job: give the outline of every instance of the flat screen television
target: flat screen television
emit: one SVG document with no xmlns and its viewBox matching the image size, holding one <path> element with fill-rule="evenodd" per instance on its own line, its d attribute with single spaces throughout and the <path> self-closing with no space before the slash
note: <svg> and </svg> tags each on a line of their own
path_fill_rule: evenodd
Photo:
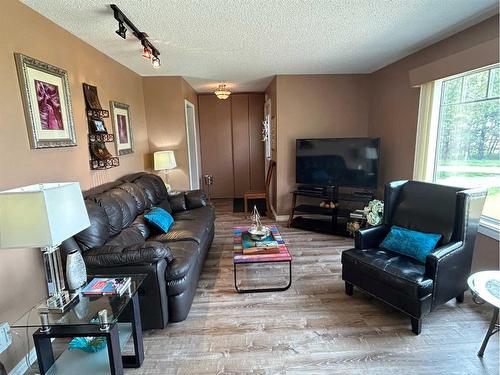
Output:
<svg viewBox="0 0 500 375">
<path fill-rule="evenodd" d="M 328 186 L 366 188 L 373 189 L 377 187 L 380 138 L 326 138 L 324 139 L 296 139 L 296 182 L 301 185 L 318 186 L 324 187 Z"/>
</svg>

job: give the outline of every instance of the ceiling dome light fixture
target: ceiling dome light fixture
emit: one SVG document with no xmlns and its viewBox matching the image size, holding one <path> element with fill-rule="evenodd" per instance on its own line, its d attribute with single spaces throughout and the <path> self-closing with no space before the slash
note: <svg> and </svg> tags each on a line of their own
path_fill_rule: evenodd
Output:
<svg viewBox="0 0 500 375">
<path fill-rule="evenodd" d="M 231 91 L 227 89 L 225 84 L 219 84 L 218 89 L 214 91 L 214 93 L 219 99 L 224 100 L 228 98 L 230 96 L 231 92 Z"/>
</svg>

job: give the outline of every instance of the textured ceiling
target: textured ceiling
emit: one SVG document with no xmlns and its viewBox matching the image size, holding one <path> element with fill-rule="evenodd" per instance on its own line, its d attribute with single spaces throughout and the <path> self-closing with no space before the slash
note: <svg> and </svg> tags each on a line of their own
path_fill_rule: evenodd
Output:
<svg viewBox="0 0 500 375">
<path fill-rule="evenodd" d="M 157 71 L 140 56 L 140 43 L 129 33 L 126 41 L 116 35 L 117 24 L 107 2 L 98 0 L 73 1 L 63 0 L 21 0 L 27 5 L 142 76 L 167 75 L 183 75 L 198 92 L 213 91 L 219 82 L 224 82 L 234 91 L 263 91 L 274 74 L 369 73 L 495 13 L 498 6 L 497 0 L 209 0 L 116 0 L 116 3 L 138 28 L 150 34 L 150 41 L 161 51 L 162 65 Z"/>
</svg>

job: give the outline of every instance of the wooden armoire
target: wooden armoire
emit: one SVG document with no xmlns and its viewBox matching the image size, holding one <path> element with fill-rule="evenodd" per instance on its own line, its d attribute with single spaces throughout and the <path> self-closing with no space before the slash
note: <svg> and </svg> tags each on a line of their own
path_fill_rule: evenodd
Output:
<svg viewBox="0 0 500 375">
<path fill-rule="evenodd" d="M 233 94 L 226 100 L 219 99 L 213 94 L 199 94 L 198 99 L 199 123 L 201 147 L 202 174 L 213 174 L 212 198 L 241 198 L 246 190 L 264 190 L 265 173 L 264 144 L 262 140 L 262 124 L 264 116 L 264 93 L 250 93 L 248 94 Z"/>
</svg>

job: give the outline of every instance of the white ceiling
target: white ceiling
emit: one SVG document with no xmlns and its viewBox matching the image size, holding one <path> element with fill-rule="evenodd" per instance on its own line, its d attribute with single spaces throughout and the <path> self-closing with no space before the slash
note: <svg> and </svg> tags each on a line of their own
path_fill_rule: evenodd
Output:
<svg viewBox="0 0 500 375">
<path fill-rule="evenodd" d="M 219 82 L 224 82 L 234 91 L 263 91 L 274 74 L 369 73 L 498 12 L 498 0 L 209 0 L 116 0 L 116 4 L 140 30 L 149 33 L 150 41 L 161 51 L 162 67 L 156 71 L 140 54 L 140 43 L 128 32 L 126 41 L 115 34 L 117 25 L 107 1 L 95 0 L 76 1 L 58 0 L 21 0 L 27 5 L 119 62 L 143 76 L 166 75 L 183 75 L 198 92 L 213 91 Z"/>
</svg>

